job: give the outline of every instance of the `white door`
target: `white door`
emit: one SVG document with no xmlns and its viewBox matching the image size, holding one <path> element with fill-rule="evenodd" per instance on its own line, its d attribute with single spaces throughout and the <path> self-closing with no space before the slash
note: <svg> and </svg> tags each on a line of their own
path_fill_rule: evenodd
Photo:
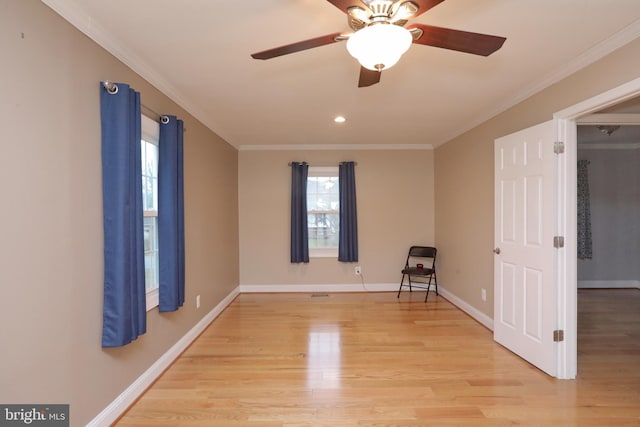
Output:
<svg viewBox="0 0 640 427">
<path fill-rule="evenodd" d="M 550 121 L 495 140 L 495 197 L 494 314 L 494 340 L 550 375 L 557 376 L 557 350 L 552 336 L 556 323 L 555 252 L 553 239 L 555 226 L 556 210 L 554 185 L 556 155 L 554 151 L 555 122 Z"/>
</svg>

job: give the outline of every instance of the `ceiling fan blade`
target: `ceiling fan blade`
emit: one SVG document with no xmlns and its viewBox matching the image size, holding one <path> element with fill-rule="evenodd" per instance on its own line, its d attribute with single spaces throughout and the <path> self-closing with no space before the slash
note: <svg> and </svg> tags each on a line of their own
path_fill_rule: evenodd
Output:
<svg viewBox="0 0 640 427">
<path fill-rule="evenodd" d="M 419 8 L 417 12 L 413 16 L 414 18 L 426 12 L 432 8 L 443 2 L 445 0 L 409 0 L 418 5 Z"/>
<path fill-rule="evenodd" d="M 360 67 L 360 73 L 359 78 L 358 87 L 367 87 L 379 83 L 381 76 L 381 71 L 373 71 L 368 69 L 364 67 Z"/>
<path fill-rule="evenodd" d="M 414 24 L 407 27 L 407 29 L 418 28 L 423 31 L 422 35 L 413 41 L 413 43 L 431 46 L 473 54 L 484 56 L 488 56 L 501 48 L 507 38 L 502 37 L 464 31 L 419 24 Z"/>
<path fill-rule="evenodd" d="M 284 55 L 301 51 L 334 43 L 341 40 L 335 39 L 342 34 L 340 33 L 334 33 L 326 35 L 290 44 L 267 50 L 251 54 L 254 59 L 260 59 L 264 60 L 273 58 Z"/>
</svg>

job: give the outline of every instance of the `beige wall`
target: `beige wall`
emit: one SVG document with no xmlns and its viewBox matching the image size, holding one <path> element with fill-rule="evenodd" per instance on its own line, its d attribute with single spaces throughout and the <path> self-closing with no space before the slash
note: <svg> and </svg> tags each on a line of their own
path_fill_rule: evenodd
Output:
<svg viewBox="0 0 640 427">
<path fill-rule="evenodd" d="M 335 258 L 312 258 L 308 264 L 291 264 L 289 260 L 290 174 L 289 161 L 306 161 L 313 166 L 336 166 L 341 161 L 356 161 L 356 184 L 359 236 L 359 260 L 365 283 L 374 284 L 399 283 L 399 273 L 409 246 L 413 244 L 434 244 L 433 171 L 433 151 L 427 150 L 397 151 L 372 150 L 368 151 L 239 151 L 240 252 L 240 285 L 252 285 L 341 284 L 361 283 L 354 273 L 354 264 L 338 262 Z"/>
<path fill-rule="evenodd" d="M 493 318 L 493 205 L 494 201 L 493 180 L 493 147 L 495 139 L 533 125 L 552 119 L 554 113 L 640 76 L 640 40 L 636 40 L 599 61 L 535 95 L 435 150 L 436 214 L 436 240 L 439 251 L 438 279 L 440 285 L 478 310 Z M 487 288 L 487 302 L 481 301 L 481 288 Z"/>
<path fill-rule="evenodd" d="M 238 285 L 237 151 L 37 0 L 1 0 L 0 5 L 0 74 L 3 88 L 0 103 L 0 190 L 2 201 L 0 212 L 0 403 L 70 403 L 72 426 L 84 425 L 93 418 Z M 156 308 L 148 313 L 148 332 L 124 348 L 101 349 L 103 260 L 102 255 L 102 226 L 99 82 L 105 79 L 126 82 L 141 93 L 143 103 L 157 112 L 176 115 L 185 120 L 186 305 L 176 313 L 159 314 Z M 203 306 L 196 312 L 194 297 L 200 293 Z"/>
</svg>

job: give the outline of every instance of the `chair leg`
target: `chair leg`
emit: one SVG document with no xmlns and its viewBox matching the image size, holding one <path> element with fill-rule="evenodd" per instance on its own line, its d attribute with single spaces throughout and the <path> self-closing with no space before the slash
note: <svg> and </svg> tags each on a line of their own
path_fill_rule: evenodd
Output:
<svg viewBox="0 0 640 427">
<path fill-rule="evenodd" d="M 437 276 L 435 270 L 435 268 L 433 274 L 434 279 L 434 283 L 435 287 L 436 295 L 438 295 L 437 280 Z"/>
<path fill-rule="evenodd" d="M 427 285 L 427 289 L 425 297 L 425 304 L 427 301 L 429 292 L 431 284 L 432 275 L 429 276 L 429 281 Z"/>
<path fill-rule="evenodd" d="M 399 298 L 402 288 L 404 282 L 405 274 L 403 274 L 400 285 L 397 296 L 397 298 Z"/>
</svg>

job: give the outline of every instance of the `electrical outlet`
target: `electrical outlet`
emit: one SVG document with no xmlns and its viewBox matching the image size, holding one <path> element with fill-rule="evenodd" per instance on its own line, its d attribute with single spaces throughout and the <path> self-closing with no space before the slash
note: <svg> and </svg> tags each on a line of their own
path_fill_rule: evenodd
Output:
<svg viewBox="0 0 640 427">
<path fill-rule="evenodd" d="M 355 274 L 357 275 L 361 275 L 362 271 L 360 266 L 356 266 L 355 269 Z"/>
<path fill-rule="evenodd" d="M 199 309 L 200 307 L 200 295 L 197 295 L 196 298 L 196 308 Z"/>
<path fill-rule="evenodd" d="M 486 293 L 486 289 L 483 288 L 481 291 L 481 297 L 482 301 L 486 301 L 487 298 Z"/>
</svg>

